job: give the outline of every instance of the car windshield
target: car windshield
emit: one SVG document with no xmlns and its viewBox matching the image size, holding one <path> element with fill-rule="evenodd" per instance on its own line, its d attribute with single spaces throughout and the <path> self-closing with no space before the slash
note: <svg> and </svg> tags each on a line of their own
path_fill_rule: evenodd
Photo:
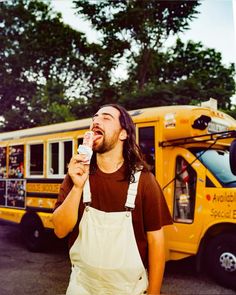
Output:
<svg viewBox="0 0 236 295">
<path fill-rule="evenodd" d="M 211 171 L 214 175 L 220 182 L 223 186 L 236 187 L 236 177 L 231 171 L 229 161 L 229 151 L 225 150 L 216 150 L 212 149 L 208 150 L 198 149 L 195 149 L 191 150 L 199 159 L 207 169 Z"/>
</svg>

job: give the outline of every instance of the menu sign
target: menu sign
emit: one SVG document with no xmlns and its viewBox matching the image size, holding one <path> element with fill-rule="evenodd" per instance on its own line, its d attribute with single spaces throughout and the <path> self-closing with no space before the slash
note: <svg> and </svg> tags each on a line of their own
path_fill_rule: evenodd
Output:
<svg viewBox="0 0 236 295">
<path fill-rule="evenodd" d="M 24 208 L 25 206 L 26 187 L 26 181 L 24 180 L 7 180 L 6 184 L 7 206 L 9 207 L 13 207 Z"/>
<path fill-rule="evenodd" d="M 0 178 L 2 178 L 6 177 L 6 147 L 0 147 Z"/>
<path fill-rule="evenodd" d="M 24 146 L 22 145 L 19 145 L 15 146 L 10 146 L 9 149 L 9 178 L 23 178 L 24 168 Z"/>
</svg>

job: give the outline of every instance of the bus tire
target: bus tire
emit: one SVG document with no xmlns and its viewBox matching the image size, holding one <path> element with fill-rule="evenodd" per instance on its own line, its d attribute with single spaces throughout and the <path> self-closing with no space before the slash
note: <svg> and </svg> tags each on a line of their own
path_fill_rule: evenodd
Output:
<svg viewBox="0 0 236 295">
<path fill-rule="evenodd" d="M 206 255 L 207 267 L 209 275 L 213 277 L 214 280 L 225 287 L 230 288 L 236 290 L 236 233 L 225 233 L 217 236 L 211 239 L 208 244 L 207 249 Z"/>
<path fill-rule="evenodd" d="M 44 241 L 45 231 L 41 220 L 36 213 L 29 213 L 25 215 L 24 215 L 21 222 L 21 226 L 23 238 L 25 244 L 27 249 L 32 252 L 39 252 L 43 251 L 44 247 Z"/>
<path fill-rule="evenodd" d="M 234 140 L 233 140 L 230 146 L 230 151 L 229 155 L 230 167 L 233 174 L 236 175 L 236 139 Z"/>
</svg>

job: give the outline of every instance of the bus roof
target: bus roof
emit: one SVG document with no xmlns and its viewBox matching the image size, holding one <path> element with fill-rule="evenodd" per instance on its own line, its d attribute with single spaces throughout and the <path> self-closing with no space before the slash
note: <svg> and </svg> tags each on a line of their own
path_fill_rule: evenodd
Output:
<svg viewBox="0 0 236 295">
<path fill-rule="evenodd" d="M 179 116 L 189 117 L 189 112 L 201 111 L 214 114 L 214 115 L 223 119 L 227 119 L 232 124 L 236 127 L 236 121 L 232 118 L 224 113 L 216 110 L 212 110 L 206 107 L 195 106 L 189 105 L 173 105 L 171 106 L 165 106 L 145 108 L 133 110 L 129 112 L 132 118 L 135 123 L 142 122 L 146 122 L 157 121 L 164 117 L 168 114 L 172 113 Z M 88 129 L 91 123 L 91 118 L 86 118 L 72 121 L 53 124 L 25 129 L 7 132 L 0 133 L 0 141 L 4 141 L 23 138 L 31 137 L 50 134 L 79 130 Z"/>
</svg>

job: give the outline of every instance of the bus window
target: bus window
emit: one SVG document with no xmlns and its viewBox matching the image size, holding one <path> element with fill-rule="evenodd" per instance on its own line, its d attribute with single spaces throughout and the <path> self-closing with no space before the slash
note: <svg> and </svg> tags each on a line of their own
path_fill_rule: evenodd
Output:
<svg viewBox="0 0 236 295">
<path fill-rule="evenodd" d="M 55 142 L 49 143 L 49 153 L 48 157 L 49 169 L 48 174 L 51 176 L 58 176 L 63 177 L 67 172 L 67 166 L 72 156 L 73 149 L 73 145 L 72 140 L 69 140 L 65 141 Z"/>
<path fill-rule="evenodd" d="M 191 150 L 198 158 L 204 165 L 216 178 L 221 183 L 223 187 L 235 187 L 236 181 L 236 177 L 232 172 L 230 168 L 229 161 L 229 151 L 225 150 L 218 150 L 212 149 L 206 150 L 202 148 L 194 148 L 196 149 L 191 149 Z"/>
<path fill-rule="evenodd" d="M 29 168 L 29 176 L 39 176 L 43 175 L 43 171 L 44 153 L 44 145 L 42 144 L 31 144 L 30 146 L 29 155 L 29 159 L 30 163 Z"/>
<path fill-rule="evenodd" d="M 154 126 L 149 126 L 151 127 L 140 127 L 138 133 L 139 145 L 147 163 L 150 167 L 151 171 L 155 174 L 155 147 L 154 130 Z"/>
<path fill-rule="evenodd" d="M 58 175 L 59 173 L 59 142 L 49 143 L 49 174 L 54 175 Z"/>
<path fill-rule="evenodd" d="M 176 173 L 174 201 L 174 221 L 186 223 L 192 223 L 194 217 L 194 213 L 196 193 L 196 171 L 190 166 L 189 166 L 187 161 L 183 157 L 178 156 L 176 160 Z"/>
<path fill-rule="evenodd" d="M 83 143 L 83 137 L 79 138 L 78 139 L 78 146 Z"/>
<path fill-rule="evenodd" d="M 6 147 L 0 147 L 0 178 L 6 178 L 7 174 L 6 176 Z"/>
<path fill-rule="evenodd" d="M 64 143 L 64 174 L 68 173 L 67 172 L 67 167 L 69 163 L 72 156 L 72 141 L 67 141 L 65 142 Z"/>
<path fill-rule="evenodd" d="M 23 178 L 24 170 L 24 146 L 22 145 L 15 145 L 9 147 L 9 178 Z"/>
</svg>

